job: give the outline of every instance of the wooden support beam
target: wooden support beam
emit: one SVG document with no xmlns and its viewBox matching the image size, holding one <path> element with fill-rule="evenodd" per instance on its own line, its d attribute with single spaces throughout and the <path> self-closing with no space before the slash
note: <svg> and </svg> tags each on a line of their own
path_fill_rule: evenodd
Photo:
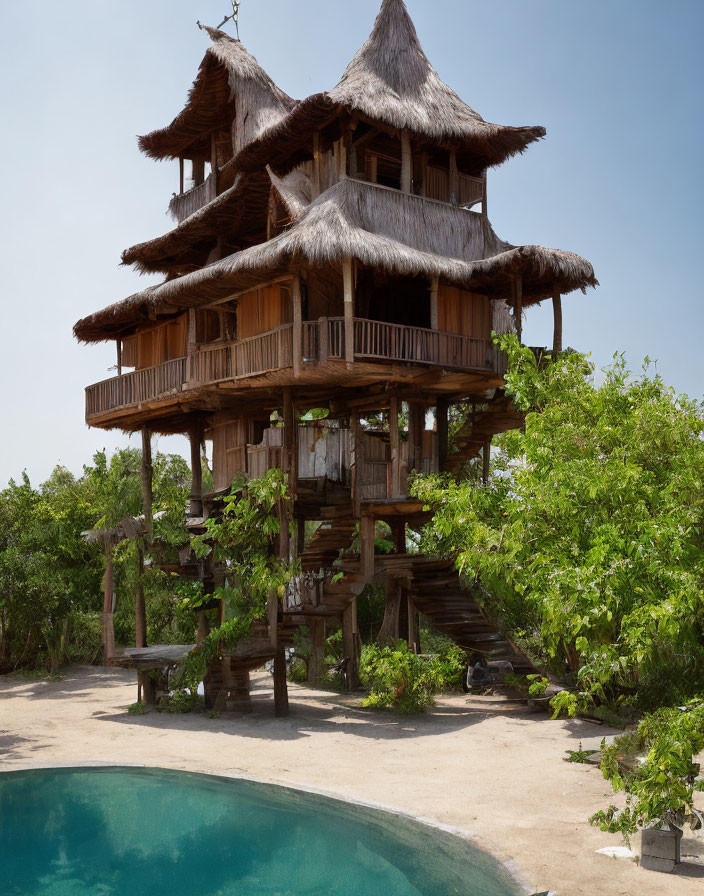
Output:
<svg viewBox="0 0 704 896">
<path fill-rule="evenodd" d="M 398 519 L 391 522 L 392 535 L 394 543 L 394 550 L 396 554 L 406 554 L 407 550 L 406 531 L 406 522 L 402 519 Z"/>
<path fill-rule="evenodd" d="M 438 298 L 439 286 L 439 278 L 436 276 L 431 279 L 430 294 L 430 325 L 432 329 L 437 331 L 439 327 Z"/>
<path fill-rule="evenodd" d="M 337 164 L 338 180 L 344 180 L 347 176 L 347 145 L 346 140 L 343 136 L 337 143 L 338 153 Z"/>
<path fill-rule="evenodd" d="M 122 376 L 122 339 L 118 338 L 116 341 L 117 359 L 117 368 L 118 376 Z"/>
<path fill-rule="evenodd" d="M 556 355 L 562 351 L 563 337 L 563 327 L 562 306 L 561 295 L 558 287 L 554 284 L 553 291 L 553 305 L 554 327 L 553 354 Z"/>
<path fill-rule="evenodd" d="M 286 661 L 285 648 L 282 646 L 277 646 L 276 652 L 274 658 L 274 690 L 275 712 L 275 717 L 287 717 L 289 714 L 289 706 L 286 673 Z"/>
<path fill-rule="evenodd" d="M 201 449 L 203 437 L 203 428 L 200 422 L 192 427 L 189 434 L 190 446 L 191 480 L 191 485 L 189 511 L 189 517 L 194 518 L 203 517 L 202 484 L 202 472 Z"/>
<path fill-rule="evenodd" d="M 140 480 L 145 529 L 145 541 L 147 548 L 151 547 L 153 540 L 153 490 L 152 486 L 153 476 L 151 433 L 148 427 L 142 427 L 142 455 Z"/>
<path fill-rule="evenodd" d="M 490 468 L 491 450 L 492 440 L 490 439 L 485 441 L 482 451 L 482 459 L 483 463 L 482 474 L 482 479 L 484 484 L 488 483 L 490 472 Z"/>
<path fill-rule="evenodd" d="M 355 597 L 343 612 L 342 624 L 344 657 L 348 660 L 347 667 L 347 689 L 352 690 L 358 688 L 361 684 L 359 676 L 360 644 L 357 616 L 357 601 Z"/>
<path fill-rule="evenodd" d="M 523 282 L 522 275 L 517 275 L 514 280 L 514 317 L 516 332 L 519 342 L 522 342 L 522 326 L 523 304 Z"/>
<path fill-rule="evenodd" d="M 184 158 L 179 156 L 179 195 L 182 195 L 184 192 L 184 185 L 185 181 L 184 170 Z"/>
<path fill-rule="evenodd" d="M 308 682 L 313 683 L 323 678 L 325 670 L 324 665 L 324 651 L 326 632 L 326 623 L 324 618 L 320 617 L 313 617 L 310 621 L 309 626 L 312 640 L 311 651 L 308 667 Z"/>
<path fill-rule="evenodd" d="M 436 423 L 438 443 L 438 455 L 439 469 L 442 471 L 447 460 L 449 444 L 448 417 L 449 404 L 447 399 L 443 398 L 438 398 L 436 408 Z"/>
<path fill-rule="evenodd" d="M 408 622 L 407 643 L 410 650 L 418 654 L 421 652 L 419 636 L 419 615 L 411 596 L 408 592 L 406 596 L 407 606 L 407 618 Z"/>
<path fill-rule="evenodd" d="M 376 640 L 380 646 L 384 646 L 391 642 L 398 640 L 400 636 L 400 615 L 401 587 L 398 579 L 390 574 L 386 576 L 384 618 Z"/>
<path fill-rule="evenodd" d="M 296 379 L 300 377 L 302 365 L 303 338 L 302 315 L 301 283 L 300 276 L 296 275 L 293 279 L 292 291 L 293 319 L 293 330 L 292 334 L 293 346 L 293 374 Z"/>
<path fill-rule="evenodd" d="M 487 169 L 484 169 L 482 176 L 483 185 L 482 204 L 482 208 L 481 213 L 484 218 L 488 218 L 488 209 L 487 186 Z"/>
<path fill-rule="evenodd" d="M 410 193 L 412 188 L 413 158 L 410 136 L 406 130 L 401 133 L 402 155 L 401 182 L 401 190 L 405 193 Z"/>
<path fill-rule="evenodd" d="M 113 666 L 112 662 L 115 652 L 114 625 L 114 580 L 113 545 L 108 542 L 105 546 L 105 571 L 103 579 L 104 600 L 102 620 L 103 626 L 103 662 L 105 666 Z"/>
<path fill-rule="evenodd" d="M 398 416 L 399 412 L 399 402 L 397 397 L 393 396 L 390 401 L 389 418 L 389 428 L 391 459 L 391 472 L 390 493 L 389 497 L 397 497 L 401 495 L 401 452 L 399 428 Z"/>
<path fill-rule="evenodd" d="M 365 514 L 361 516 L 360 525 L 360 573 L 364 580 L 368 582 L 373 579 L 375 572 L 375 518 L 369 514 Z"/>
<path fill-rule="evenodd" d="M 344 305 L 345 356 L 345 360 L 349 370 L 352 366 L 354 361 L 354 277 L 353 262 L 351 258 L 344 258 L 343 263 Z"/>
</svg>

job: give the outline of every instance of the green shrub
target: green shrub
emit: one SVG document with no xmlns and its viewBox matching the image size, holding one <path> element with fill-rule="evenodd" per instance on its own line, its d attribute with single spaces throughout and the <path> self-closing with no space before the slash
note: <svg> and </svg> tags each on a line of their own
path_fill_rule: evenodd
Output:
<svg viewBox="0 0 704 896">
<path fill-rule="evenodd" d="M 396 646 L 381 648 L 375 645 L 368 645 L 363 649 L 360 670 L 361 679 L 370 692 L 369 697 L 363 702 L 364 706 L 376 708 L 390 708 L 403 713 L 414 713 L 421 712 L 434 703 L 434 696 L 441 686 L 441 679 L 432 662 L 409 651 L 405 642 L 401 641 Z"/>
<path fill-rule="evenodd" d="M 692 816 L 695 791 L 704 791 L 704 782 L 696 780 L 701 768 L 693 759 L 704 747 L 704 701 L 695 701 L 683 709 L 675 708 L 661 709 L 644 717 L 635 731 L 616 739 L 612 745 L 604 748 L 601 766 L 604 777 L 612 783 L 614 791 L 626 793 L 626 806 L 622 810 L 613 805 L 592 815 L 590 822 L 605 831 L 622 834 L 626 840 L 640 828 L 662 823 L 681 826 Z"/>
<path fill-rule="evenodd" d="M 128 713 L 134 715 L 142 715 L 147 713 L 150 711 L 150 707 L 145 703 L 141 702 L 137 702 L 128 706 Z"/>
<path fill-rule="evenodd" d="M 159 711 L 162 711 L 176 714 L 189 713 L 201 707 L 203 703 L 203 698 L 199 697 L 196 692 L 184 688 L 176 690 L 168 696 L 161 699 L 158 707 Z"/>
</svg>

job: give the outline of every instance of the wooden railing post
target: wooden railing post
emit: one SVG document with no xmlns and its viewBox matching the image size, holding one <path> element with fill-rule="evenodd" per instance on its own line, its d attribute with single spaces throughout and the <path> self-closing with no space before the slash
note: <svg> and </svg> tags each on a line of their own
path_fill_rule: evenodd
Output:
<svg viewBox="0 0 704 896">
<path fill-rule="evenodd" d="M 325 317 L 320 317 L 318 323 L 319 328 L 318 339 L 318 359 L 321 363 L 327 361 L 329 356 L 329 320 Z"/>
<path fill-rule="evenodd" d="M 349 370 L 351 368 L 354 360 L 354 278 L 353 263 L 351 258 L 344 258 L 343 263 L 344 302 L 345 361 Z"/>
</svg>

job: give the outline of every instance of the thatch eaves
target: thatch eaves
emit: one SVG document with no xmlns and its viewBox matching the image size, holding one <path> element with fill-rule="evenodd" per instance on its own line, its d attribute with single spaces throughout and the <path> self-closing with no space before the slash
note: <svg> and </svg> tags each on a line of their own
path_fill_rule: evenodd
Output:
<svg viewBox="0 0 704 896">
<path fill-rule="evenodd" d="M 249 228 L 265 225 L 271 182 L 266 173 L 260 171 L 249 175 L 237 174 L 233 185 L 167 233 L 155 239 L 138 244 L 127 249 L 122 253 L 122 264 L 135 265 L 140 273 L 182 273 L 202 267 L 213 244 L 219 235 L 226 235 L 229 241 L 236 241 Z M 204 253 L 204 257 L 199 257 L 199 252 Z"/>
<path fill-rule="evenodd" d="M 545 127 L 537 126 L 510 127 L 487 122 L 442 81 L 424 53 L 415 28 L 403 0 L 384 0 L 370 37 L 353 58 L 339 83 L 331 91 L 314 95 L 298 104 L 290 114 L 265 132 L 242 151 L 236 159 L 239 167 L 255 167 L 266 162 L 279 172 L 287 171 L 310 151 L 313 131 L 327 122 L 336 110 L 384 124 L 399 131 L 406 130 L 420 139 L 439 145 L 451 145 L 482 160 L 484 167 L 496 166 L 546 135 Z"/>
<path fill-rule="evenodd" d="M 186 106 L 170 125 L 139 138 L 139 145 L 143 152 L 155 159 L 176 158 L 180 156 L 194 158 L 210 156 L 210 132 L 232 125 L 233 149 L 235 155 L 264 131 L 279 122 L 294 106 L 295 102 L 277 86 L 240 42 L 220 30 L 205 28 L 212 42 L 202 61 L 195 81 L 189 93 Z"/>
<path fill-rule="evenodd" d="M 316 199 L 296 224 L 273 240 L 237 253 L 194 272 L 146 290 L 78 322 L 73 332 L 82 341 L 99 341 L 110 337 L 122 327 L 181 308 L 208 305 L 299 267 L 337 265 L 347 256 L 364 265 L 399 275 L 437 277 L 444 282 L 480 291 L 501 299 L 510 296 L 514 276 L 522 275 L 525 307 L 551 295 L 554 286 L 563 293 L 598 285 L 591 264 L 574 253 L 533 246 L 515 247 L 500 240 L 480 214 L 383 187 L 346 178 Z"/>
</svg>

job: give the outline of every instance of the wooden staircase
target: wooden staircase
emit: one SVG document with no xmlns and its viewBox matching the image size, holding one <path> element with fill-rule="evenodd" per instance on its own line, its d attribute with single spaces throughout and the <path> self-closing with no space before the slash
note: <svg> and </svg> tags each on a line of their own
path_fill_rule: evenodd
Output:
<svg viewBox="0 0 704 896">
<path fill-rule="evenodd" d="M 486 443 L 495 435 L 521 426 L 524 418 L 515 408 L 510 397 L 502 395 L 492 401 L 485 410 L 475 413 L 469 423 L 459 431 L 455 438 L 455 451 L 447 457 L 444 467 L 444 471 L 454 474 L 460 473 L 465 464 L 470 460 L 477 457 Z"/>
<path fill-rule="evenodd" d="M 474 655 L 482 656 L 489 661 L 509 661 L 517 673 L 524 674 L 534 672 L 533 662 L 501 633 L 499 626 L 488 618 L 471 591 L 462 586 L 459 574 L 451 561 L 420 558 L 414 560 L 410 591 L 414 603 L 419 612 L 428 617 L 436 628 L 465 650 L 470 658 Z"/>
<path fill-rule="evenodd" d="M 356 530 L 357 522 L 351 515 L 351 508 L 342 507 L 335 518 L 323 522 L 316 531 L 305 548 L 301 555 L 301 565 L 304 572 L 313 571 L 331 567 L 340 556 L 341 552 L 349 548 Z"/>
</svg>

